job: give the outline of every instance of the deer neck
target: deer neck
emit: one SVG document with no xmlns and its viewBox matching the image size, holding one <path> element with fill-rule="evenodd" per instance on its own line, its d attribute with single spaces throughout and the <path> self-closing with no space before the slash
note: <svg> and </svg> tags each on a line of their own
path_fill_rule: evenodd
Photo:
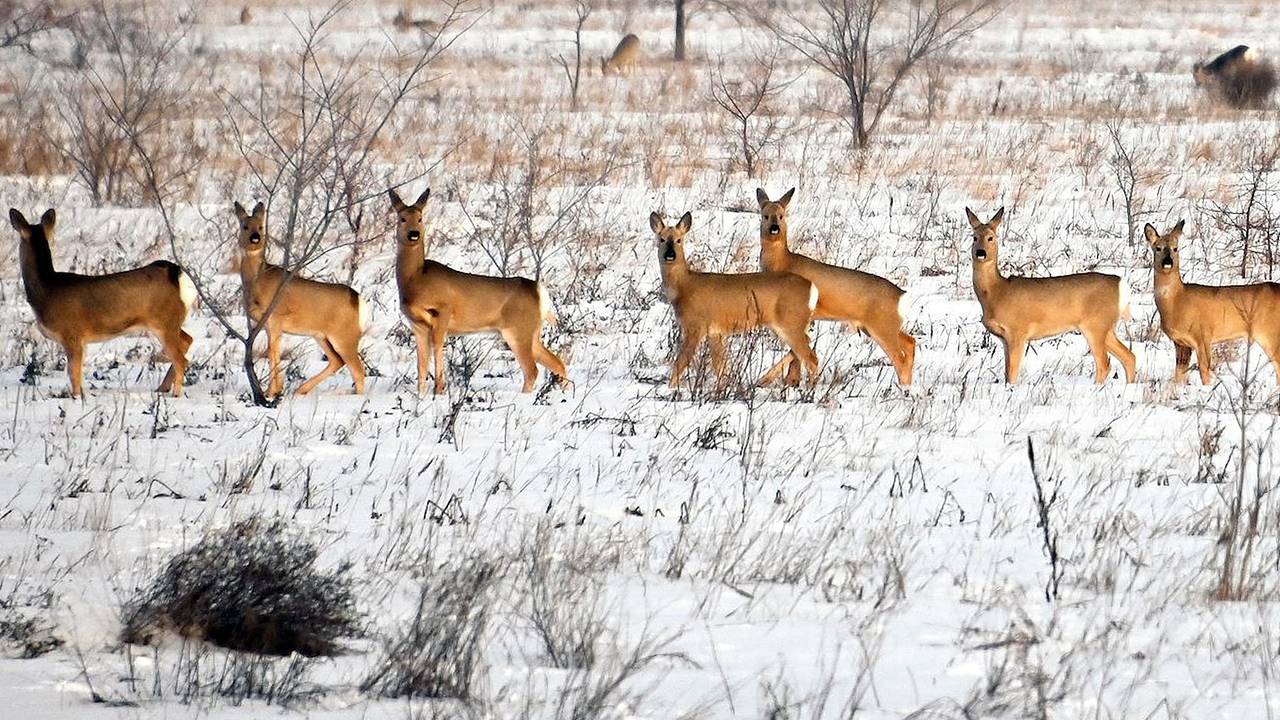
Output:
<svg viewBox="0 0 1280 720">
<path fill-rule="evenodd" d="M 47 239 L 32 237 L 20 244 L 20 265 L 26 293 L 29 302 L 38 313 L 42 310 L 50 293 L 50 288 L 55 272 Z"/>
<path fill-rule="evenodd" d="M 779 235 L 770 236 L 762 230 L 761 237 L 761 247 L 760 258 L 762 268 L 768 271 L 786 271 L 790 269 L 794 257 L 789 249 L 787 229 L 783 227 Z"/>
<path fill-rule="evenodd" d="M 1163 273 L 1157 265 L 1154 275 L 1154 295 L 1158 304 L 1170 301 L 1179 296 L 1184 288 L 1179 263 L 1176 259 L 1172 268 L 1168 271 Z"/>
<path fill-rule="evenodd" d="M 247 287 L 253 284 L 261 275 L 264 269 L 267 265 L 264 253 L 259 253 L 241 252 L 240 263 L 240 274 L 242 279 L 242 283 Z"/>
<path fill-rule="evenodd" d="M 997 294 L 1004 288 L 1007 281 L 999 271 L 998 262 L 998 255 L 994 253 L 988 262 L 973 262 L 973 283 L 975 291 L 980 301 L 985 305 L 988 299 Z"/>
<path fill-rule="evenodd" d="M 402 288 L 423 272 L 425 261 L 425 251 L 423 241 L 411 244 L 398 243 L 396 265 L 398 285 Z"/>
<path fill-rule="evenodd" d="M 687 264 L 682 257 L 673 262 L 664 262 L 660 260 L 660 268 L 664 291 L 669 302 L 675 303 L 681 295 L 688 282 L 690 274 Z"/>
</svg>

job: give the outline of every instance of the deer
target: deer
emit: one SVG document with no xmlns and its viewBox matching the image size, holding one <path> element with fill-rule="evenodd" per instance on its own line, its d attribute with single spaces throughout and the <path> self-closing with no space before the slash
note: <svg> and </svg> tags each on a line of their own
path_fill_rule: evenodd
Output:
<svg viewBox="0 0 1280 720">
<path fill-rule="evenodd" d="M 1027 342 L 1078 330 L 1085 338 L 1096 362 L 1095 383 L 1105 384 L 1110 371 L 1110 354 L 1119 359 L 1124 368 L 1127 382 L 1134 383 L 1136 376 L 1136 358 L 1117 336 L 1115 326 L 1122 317 L 1131 317 L 1128 285 L 1118 276 L 1094 272 L 1042 278 L 1003 276 L 999 271 L 997 232 L 1004 220 L 1003 206 L 985 224 L 966 206 L 965 211 L 973 232 L 972 252 L 974 289 L 982 309 L 983 323 L 987 330 L 1001 340 L 1005 351 L 1005 378 L 1008 383 L 1016 383 Z"/>
<path fill-rule="evenodd" d="M 1176 353 L 1174 384 L 1186 383 L 1191 354 L 1195 350 L 1202 385 L 1210 385 L 1212 378 L 1212 349 L 1214 345 L 1244 339 L 1260 346 L 1271 361 L 1280 382 L 1280 284 L 1269 282 L 1230 286 L 1209 286 L 1183 283 L 1181 276 L 1179 246 L 1185 223 L 1180 220 L 1170 231 L 1162 235 L 1149 222 L 1144 228 L 1144 234 L 1153 251 L 1154 292 L 1162 330 L 1174 344 Z"/>
<path fill-rule="evenodd" d="M 356 394 L 363 394 L 366 374 L 359 350 L 359 342 L 368 324 L 369 314 L 363 298 L 347 285 L 306 279 L 266 261 L 267 231 L 266 205 L 259 201 L 250 213 L 236 201 L 232 210 L 238 223 L 237 243 L 242 291 L 246 314 L 251 322 L 263 326 L 266 332 L 271 373 L 267 397 L 278 397 L 283 394 L 284 384 L 280 364 L 282 336 L 286 334 L 312 337 L 320 347 L 329 363 L 325 368 L 300 386 L 296 393 L 304 396 L 345 366 L 352 375 Z"/>
<path fill-rule="evenodd" d="M 833 320 L 844 322 L 852 332 L 865 332 L 884 351 L 893 364 L 900 384 L 907 387 L 912 383 L 916 340 L 902 329 L 907 295 L 900 287 L 885 278 L 866 272 L 824 263 L 792 251 L 788 244 L 787 209 L 796 189 L 790 189 L 776 201 L 771 200 L 763 188 L 758 188 L 756 192 L 760 215 L 760 263 L 764 271 L 794 273 L 814 283 L 819 292 L 819 302 L 813 314 L 814 320 Z"/>
<path fill-rule="evenodd" d="M 650 215 L 650 227 L 656 237 L 659 265 L 664 291 L 674 310 L 680 329 L 680 348 L 672 368 L 669 388 L 678 388 L 682 378 L 704 339 L 709 342 L 713 370 L 723 385 L 726 365 L 724 337 L 768 326 L 790 349 L 790 356 L 794 356 L 809 374 L 809 386 L 816 384 L 819 362 L 808 337 L 808 325 L 820 298 L 820 291 L 814 283 L 790 272 L 765 272 L 738 274 L 705 273 L 691 270 L 687 262 L 683 242 L 693 223 L 691 212 L 686 212 L 674 226 L 667 226 L 661 214 L 654 212 Z M 785 357 L 758 381 L 757 385 L 767 385 L 779 376 L 789 363 Z"/>
<path fill-rule="evenodd" d="M 1277 81 L 1274 68 L 1260 56 L 1256 50 L 1244 45 L 1239 45 L 1221 54 L 1208 63 L 1194 63 L 1192 75 L 1196 85 L 1213 91 L 1230 105 L 1238 108 L 1262 106 L 1275 88 Z"/>
<path fill-rule="evenodd" d="M 242 25 L 247 25 L 251 23 L 253 19 L 251 8 L 247 5 L 244 5 L 239 14 L 239 23 Z"/>
<path fill-rule="evenodd" d="M 601 76 L 606 76 L 612 72 L 618 74 L 630 74 L 639 58 L 641 43 L 637 35 L 633 34 L 627 34 L 620 41 L 609 58 L 601 57 Z"/>
<path fill-rule="evenodd" d="M 499 333 L 515 357 L 524 375 L 522 393 L 531 393 L 537 380 L 539 363 L 558 378 L 561 387 L 567 386 L 569 381 L 564 362 L 541 341 L 542 324 L 556 320 L 550 299 L 541 282 L 521 277 L 493 277 L 462 272 L 425 257 L 425 208 L 431 192 L 428 187 L 413 204 L 405 204 L 393 188 L 387 191 L 398 220 L 396 233 L 397 245 L 396 267 L 401 309 L 416 338 L 418 369 L 418 393 L 425 393 L 426 387 L 428 356 L 434 356 L 434 394 L 444 394 L 446 384 L 444 346 L 449 335 L 494 332 Z"/>
<path fill-rule="evenodd" d="M 429 34 L 438 34 L 442 27 L 440 23 L 436 21 L 428 19 L 415 19 L 402 7 L 393 18 L 392 23 L 394 27 L 401 31 L 417 30 Z"/>
<path fill-rule="evenodd" d="M 182 327 L 197 297 L 195 286 L 182 268 L 173 262 L 158 260 L 139 268 L 103 275 L 83 275 L 55 270 L 49 245 L 57 222 L 55 210 L 50 208 L 41 217 L 39 223 L 30 224 L 19 210 L 10 208 L 11 226 L 18 232 L 21 273 L 28 301 L 34 312 L 41 333 L 61 345 L 66 355 L 71 397 L 83 398 L 83 366 L 85 346 L 137 331 L 147 331 L 161 341 L 171 365 L 157 391 L 180 397 L 188 364 L 186 354 L 194 339 Z"/>
</svg>

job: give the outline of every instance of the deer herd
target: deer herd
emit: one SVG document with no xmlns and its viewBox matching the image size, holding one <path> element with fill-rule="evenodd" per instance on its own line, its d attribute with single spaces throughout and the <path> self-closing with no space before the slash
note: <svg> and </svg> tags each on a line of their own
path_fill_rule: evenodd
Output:
<svg viewBox="0 0 1280 720">
<path fill-rule="evenodd" d="M 657 211 L 650 215 L 663 289 L 679 325 L 680 341 L 669 382 L 677 388 L 704 340 L 709 346 L 712 369 L 722 384 L 726 376 L 725 338 L 767 326 L 789 348 L 786 354 L 758 380 L 761 386 L 780 380 L 796 386 L 805 372 L 810 387 L 818 381 L 819 362 L 808 333 L 813 320 L 834 320 L 869 336 L 889 358 L 903 387 L 912 383 L 917 341 L 903 329 L 905 291 L 883 277 L 802 256 L 789 247 L 787 213 L 794 189 L 773 200 L 759 188 L 760 273 L 709 273 L 690 269 L 684 245 L 694 220 L 688 211 L 672 226 Z M 65 349 L 71 396 L 82 397 L 84 346 L 136 331 L 149 332 L 161 342 L 172 365 L 158 389 L 180 397 L 193 338 L 181 329 L 198 296 L 193 282 L 177 264 L 161 260 L 139 268 L 105 275 L 84 275 L 55 271 L 50 247 L 57 216 L 52 208 L 31 224 L 18 209 L 10 209 L 11 224 L 18 234 L 21 276 L 40 331 Z M 418 393 L 427 391 L 429 358 L 434 360 L 434 393 L 446 390 L 444 344 L 450 335 L 484 332 L 500 333 L 523 373 L 523 393 L 534 390 L 540 364 L 566 386 L 569 377 L 563 361 L 541 341 L 543 323 L 555 319 L 543 284 L 521 277 L 494 277 L 463 272 L 427 258 L 425 216 L 430 189 L 408 204 L 392 189 L 387 192 L 396 218 L 396 274 L 401 311 L 416 340 Z M 1128 383 L 1136 381 L 1135 356 L 1116 334 L 1116 323 L 1130 314 L 1128 285 L 1118 276 L 1094 272 L 1050 277 L 1007 277 L 1000 272 L 998 234 L 1005 215 L 1001 207 L 986 222 L 965 207 L 972 234 L 972 280 L 985 328 L 1004 345 L 1006 382 L 1017 382 L 1027 342 L 1075 331 L 1083 335 L 1096 362 L 1095 382 L 1102 385 L 1110 375 L 1110 356 L 1118 358 Z M 346 366 L 358 394 L 364 391 L 366 373 L 358 346 L 369 321 L 365 303 L 348 285 L 305 279 L 267 261 L 267 208 L 259 201 L 250 213 L 237 201 L 233 206 L 244 308 L 249 320 L 265 329 L 271 372 L 267 396 L 279 397 L 285 389 L 279 360 L 282 334 L 313 337 L 328 360 L 328 366 L 297 389 L 303 395 Z M 1175 383 L 1185 382 L 1192 351 L 1196 353 L 1202 383 L 1210 384 L 1214 345 L 1243 339 L 1261 346 L 1280 378 L 1280 283 L 1217 287 L 1183 283 L 1178 248 L 1184 225 L 1181 221 L 1163 235 L 1148 223 L 1143 232 L 1151 247 L 1155 301 L 1162 329 L 1176 347 Z"/>
</svg>

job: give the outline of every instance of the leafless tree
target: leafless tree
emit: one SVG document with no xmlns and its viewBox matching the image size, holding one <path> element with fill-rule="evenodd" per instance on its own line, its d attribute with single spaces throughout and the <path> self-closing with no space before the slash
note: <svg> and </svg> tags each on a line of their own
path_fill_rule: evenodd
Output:
<svg viewBox="0 0 1280 720">
<path fill-rule="evenodd" d="M 33 53 L 32 42 L 36 37 L 56 28 L 66 28 L 74 22 L 77 13 L 71 12 L 62 12 L 54 2 L 42 2 L 30 3 L 13 0 L 0 0 L 0 48 L 20 48 L 29 53 Z"/>
<path fill-rule="evenodd" d="M 741 79 L 726 77 L 723 57 L 711 73 L 710 99 L 728 115 L 740 150 L 743 167 L 748 176 L 754 177 L 759 154 L 779 140 L 780 124 L 778 116 L 770 114 L 770 106 L 794 80 L 779 80 L 776 75 L 781 48 L 774 46 L 756 54 L 756 62 Z"/>
<path fill-rule="evenodd" d="M 189 110 L 192 83 L 186 68 L 180 67 L 178 55 L 189 28 L 184 23 L 169 24 L 126 6 L 110 6 L 100 2 L 77 16 L 77 35 L 94 38 L 104 49 L 97 64 L 81 64 L 58 83 L 54 105 L 59 127 L 45 129 L 45 139 L 69 163 L 94 204 L 143 204 L 156 201 L 141 173 L 136 149 L 123 128 L 127 125 L 154 148 L 159 193 L 190 185 L 192 171 L 204 155 L 200 144 L 194 140 Z M 188 142 L 159 143 L 155 139 L 186 134 Z"/>
<path fill-rule="evenodd" d="M 468 0 L 451 0 L 439 34 L 418 36 L 413 44 L 373 58 L 364 50 L 336 58 L 328 52 L 327 41 L 334 22 L 351 6 L 350 0 L 341 0 L 296 27 L 301 47 L 282 63 L 288 72 L 283 89 L 262 78 L 252 92 L 222 92 L 224 130 L 247 169 L 255 197 L 268 206 L 272 244 L 284 254 L 276 264 L 292 276 L 331 251 L 372 238 L 363 213 L 368 201 L 380 199 L 390 182 L 377 171 L 379 141 L 393 128 L 405 105 L 433 80 L 429 68 L 477 18 Z M 157 149 L 140 126 L 118 106 L 110 116 L 125 132 L 142 162 L 150 189 L 157 195 L 164 231 L 176 257 L 179 234 L 156 163 Z M 238 331 L 231 321 L 238 313 L 213 301 L 197 274 L 192 275 L 202 300 L 230 336 L 243 345 L 244 365 L 254 403 L 269 406 L 275 403 L 266 397 L 254 369 L 253 343 L 281 297 L 279 289 L 259 322 L 248 321 L 246 332 Z"/>
<path fill-rule="evenodd" d="M 1003 4 L 1003 0 L 818 0 L 816 16 L 800 15 L 786 8 L 775 12 L 753 6 L 746 11 L 783 42 L 839 80 L 846 94 L 844 116 L 859 148 L 867 148 L 887 109 L 891 106 L 903 82 L 917 64 L 933 55 L 948 52 L 994 18 Z"/>
<path fill-rule="evenodd" d="M 593 2 L 589 0 L 577 0 L 575 5 L 576 19 L 573 44 L 574 52 L 571 69 L 570 61 L 562 54 L 556 56 L 557 61 L 563 69 L 569 86 L 571 99 L 570 106 L 573 111 L 578 110 L 578 95 L 582 70 L 583 51 L 582 42 L 582 31 L 585 24 L 594 9 Z"/>
<path fill-rule="evenodd" d="M 1201 207 L 1218 228 L 1232 235 L 1231 245 L 1240 247 L 1240 262 L 1239 273 L 1242 278 L 1248 276 L 1251 257 L 1260 256 L 1267 269 L 1269 279 L 1275 267 L 1277 228 L 1271 205 L 1271 197 L 1274 191 L 1271 182 L 1271 176 L 1280 157 L 1280 146 L 1274 140 L 1250 142 L 1252 148 L 1244 176 L 1236 186 L 1233 201 L 1226 203 L 1211 199 L 1205 200 Z"/>
<path fill-rule="evenodd" d="M 1137 240 L 1138 226 L 1142 218 L 1150 213 L 1145 208 L 1143 194 L 1148 186 L 1156 185 L 1160 176 L 1153 168 L 1152 151 L 1126 140 L 1124 123 L 1122 118 L 1110 118 L 1103 123 L 1112 148 L 1108 164 L 1124 207 L 1126 219 L 1128 245 L 1133 248 Z"/>
</svg>

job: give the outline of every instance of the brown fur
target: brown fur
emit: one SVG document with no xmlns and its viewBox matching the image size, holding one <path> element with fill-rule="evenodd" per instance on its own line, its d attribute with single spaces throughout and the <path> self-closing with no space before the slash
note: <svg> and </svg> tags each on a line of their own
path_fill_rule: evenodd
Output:
<svg viewBox="0 0 1280 720">
<path fill-rule="evenodd" d="M 245 4 L 240 12 L 239 19 L 240 24 L 245 25 L 252 23 L 253 18 L 251 10 L 249 6 Z"/>
<path fill-rule="evenodd" d="M 650 215 L 650 226 L 657 237 L 658 259 L 665 292 L 675 311 L 681 332 L 681 346 L 673 366 L 670 387 L 676 388 L 703 339 L 707 338 L 711 347 L 713 369 L 723 383 L 726 363 L 723 337 L 769 326 L 791 349 L 791 356 L 797 357 L 809 373 L 810 385 L 817 383 L 818 359 L 810 344 L 807 329 L 816 301 L 814 284 L 797 275 L 785 272 L 734 274 L 705 273 L 689 270 L 682 241 L 692 225 L 691 213 L 686 212 L 676 225 L 668 227 L 657 212 Z M 787 363 L 785 358 L 759 381 L 766 384 L 776 378 Z"/>
<path fill-rule="evenodd" d="M 640 39 L 634 34 L 626 34 L 618 44 L 609 58 L 601 57 L 601 69 L 602 75 L 607 75 L 611 72 L 617 74 L 630 74 L 634 68 L 639 58 L 641 45 Z"/>
<path fill-rule="evenodd" d="M 983 223 L 966 207 L 966 214 L 973 230 L 973 285 L 983 311 L 983 325 L 1005 345 L 1006 381 L 1016 383 L 1027 342 L 1073 331 L 1081 332 L 1090 346 L 1096 365 L 1095 383 L 1104 384 L 1111 368 L 1108 353 L 1116 356 L 1124 366 L 1127 382 L 1132 383 L 1136 377 L 1135 355 L 1118 339 L 1114 329 L 1123 312 L 1120 277 L 1099 273 L 1086 273 L 1044 278 L 1005 277 L 1000 274 L 996 233 L 1003 220 L 1003 208 L 999 209 L 989 222 Z"/>
<path fill-rule="evenodd" d="M 49 241 L 56 223 L 55 210 L 48 209 L 37 224 L 29 224 L 18 210 L 10 209 L 10 220 L 20 239 L 20 263 L 27 297 L 43 334 L 62 345 L 67 355 L 67 368 L 73 397 L 82 397 L 83 360 L 85 345 L 108 340 L 132 331 L 145 330 L 156 336 L 165 348 L 172 365 L 157 391 L 181 396 L 187 362 L 186 353 L 193 339 L 181 329 L 190 307 L 183 301 L 182 282 L 189 283 L 176 263 L 157 261 L 140 268 L 106 275 L 90 276 L 56 271 L 53 266 Z"/>
<path fill-rule="evenodd" d="M 402 310 L 416 337 L 418 358 L 418 390 L 425 393 L 428 356 L 435 355 L 435 394 L 443 393 L 445 388 L 444 346 L 448 335 L 493 331 L 499 332 L 515 356 L 524 374 L 523 392 L 531 392 L 537 380 L 537 363 L 542 365 L 559 377 L 562 386 L 568 383 L 567 371 L 562 361 L 543 344 L 540 337 L 543 320 L 551 315 L 539 283 L 529 279 L 483 276 L 457 271 L 440 263 L 425 259 L 424 209 L 430 194 L 429 188 L 411 205 L 405 204 L 394 190 L 387 191 L 398 217 L 397 238 L 397 275 Z"/>
<path fill-rule="evenodd" d="M 363 394 L 366 373 L 359 351 L 359 342 L 362 335 L 360 297 L 353 289 L 343 284 L 314 281 L 294 275 L 285 283 L 287 274 L 283 268 L 265 262 L 267 239 L 265 206 L 260 201 L 250 214 L 237 201 L 232 208 L 239 225 L 237 234 L 243 295 L 247 316 L 259 324 L 279 291 L 280 296 L 265 323 L 272 377 L 267 394 L 272 397 L 282 395 L 284 382 L 280 364 L 282 334 L 310 336 L 317 342 L 328 360 L 328 366 L 301 386 L 297 393 L 305 395 L 346 365 L 351 373 L 357 394 Z"/>
<path fill-rule="evenodd" d="M 1208 286 L 1183 283 L 1180 270 L 1179 242 L 1184 228 L 1184 221 L 1180 221 L 1162 237 L 1150 223 L 1145 226 L 1144 233 L 1153 250 L 1154 290 L 1162 330 L 1175 343 L 1176 353 L 1175 383 L 1185 383 L 1192 350 L 1196 353 L 1202 384 L 1209 385 L 1212 378 L 1212 347 L 1216 344 L 1243 339 L 1257 343 L 1270 358 L 1280 384 L 1280 288 L 1280 284 L 1271 282 L 1232 286 Z"/>
<path fill-rule="evenodd" d="M 813 282 L 821 293 L 813 318 L 842 321 L 853 331 L 865 331 L 889 357 L 895 368 L 900 383 L 907 387 L 912 383 L 916 340 L 903 331 L 900 304 L 905 292 L 889 280 L 873 274 L 820 262 L 789 250 L 786 212 L 794 191 L 794 187 L 776 201 L 771 201 L 763 189 L 756 189 L 761 217 L 761 265 L 764 270 L 792 272 Z"/>
<path fill-rule="evenodd" d="M 393 26 L 400 30 L 405 31 L 414 29 L 431 34 L 438 33 L 441 27 L 439 22 L 427 19 L 415 19 L 404 9 L 400 9 L 393 19 Z"/>
</svg>

